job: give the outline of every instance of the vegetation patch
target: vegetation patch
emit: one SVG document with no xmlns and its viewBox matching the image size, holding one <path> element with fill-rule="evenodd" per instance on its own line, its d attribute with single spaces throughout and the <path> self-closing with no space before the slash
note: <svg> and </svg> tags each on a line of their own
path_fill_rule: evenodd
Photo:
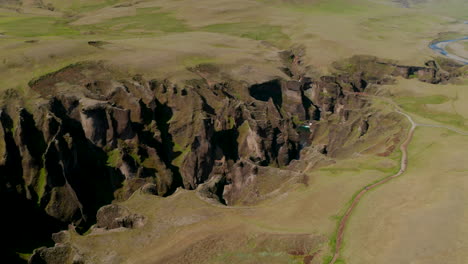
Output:
<svg viewBox="0 0 468 264">
<path fill-rule="evenodd" d="M 78 0 L 80 1 L 74 0 L 70 1 L 54 0 L 55 4 L 52 5 L 55 7 L 60 7 L 68 9 L 73 11 L 80 12 L 87 12 L 103 8 L 107 6 L 111 6 L 116 4 L 120 2 L 122 2 L 122 0 L 97 0 L 89 1 Z M 64 5 L 68 5 L 69 6 L 64 6 Z M 61 3 L 64 2 L 66 3 Z"/>
<path fill-rule="evenodd" d="M 51 36 L 75 36 L 80 34 L 79 31 L 67 25 L 67 20 L 62 18 L 50 17 L 0 17 L 0 32 L 4 32 L 5 36 L 6 35 L 21 37 L 28 37 Z"/>
<path fill-rule="evenodd" d="M 38 203 L 40 203 L 40 201 L 42 198 L 45 192 L 45 189 L 47 181 L 47 171 L 45 168 L 41 168 L 39 172 L 39 175 L 37 181 L 36 188 L 36 192 L 38 196 Z"/>
<path fill-rule="evenodd" d="M 434 120 L 435 121 L 459 127 L 465 127 L 466 118 L 459 114 L 448 113 L 444 112 L 436 111 L 432 110 L 425 105 L 430 104 L 441 104 L 449 101 L 450 99 L 444 96 L 440 95 L 430 95 L 432 96 L 418 97 L 400 97 L 395 100 L 405 111 L 413 113 L 425 118 Z"/>
<path fill-rule="evenodd" d="M 355 55 L 350 58 L 334 62 L 332 66 L 339 71 L 345 72 L 351 74 L 351 75 L 355 74 L 360 73 L 364 74 L 364 79 L 369 80 L 377 80 L 382 78 L 382 77 L 391 75 L 395 68 L 391 65 L 397 63 L 394 61 L 381 59 L 373 56 L 363 55 Z"/>
<path fill-rule="evenodd" d="M 41 81 L 46 81 L 53 78 L 54 77 L 60 73 L 67 71 L 65 70 L 70 70 L 77 69 L 77 71 L 81 70 L 83 68 L 91 66 L 95 63 L 93 62 L 80 62 L 76 63 L 70 64 L 64 67 L 54 71 L 46 73 L 38 77 L 34 78 L 28 82 L 28 87 L 33 88 L 38 85 L 39 85 Z"/>
<path fill-rule="evenodd" d="M 450 40 L 462 38 L 467 36 L 457 32 L 442 32 L 444 33 L 439 33 L 436 39 L 431 42 L 431 43 L 435 43 L 436 42 Z"/>
<path fill-rule="evenodd" d="M 451 100 L 447 97 L 442 95 L 429 95 L 431 96 L 417 97 L 400 97 L 396 100 L 398 104 L 441 104 L 449 101 Z"/>
<path fill-rule="evenodd" d="M 91 25 L 79 26 L 80 29 L 98 33 L 115 34 L 115 32 L 120 33 L 127 31 L 131 31 L 132 34 L 153 34 L 159 32 L 165 33 L 176 32 L 185 32 L 190 31 L 190 28 L 186 25 L 184 21 L 175 18 L 172 14 L 160 12 L 159 8 L 139 8 L 135 16 L 116 17 L 97 24 Z"/>
<path fill-rule="evenodd" d="M 19 253 L 18 251 L 17 256 L 18 254 L 19 258 L 25 261 L 28 261 L 32 255 L 32 253 Z"/>
<path fill-rule="evenodd" d="M 384 16 L 377 18 L 373 17 L 368 19 L 360 25 L 372 30 L 374 32 L 385 33 L 392 32 L 407 32 L 418 33 L 426 31 L 428 27 L 430 27 L 432 20 L 437 18 L 425 15 L 414 15 L 410 16 L 406 15 L 397 16 L 393 15 Z"/>
<path fill-rule="evenodd" d="M 107 165 L 111 167 L 118 167 L 119 164 L 121 160 L 121 157 L 119 149 L 115 149 L 109 152 L 108 151 Z"/>
<path fill-rule="evenodd" d="M 230 23 L 214 24 L 201 28 L 201 30 L 209 32 L 220 33 L 245 38 L 256 40 L 264 40 L 279 45 L 289 40 L 289 36 L 285 34 L 280 26 L 276 26 L 263 24 L 253 23 Z"/>
<path fill-rule="evenodd" d="M 174 147 L 174 151 L 180 153 L 172 162 L 172 166 L 173 165 L 177 167 L 181 167 L 184 160 L 187 154 L 190 153 L 191 149 L 191 147 L 190 145 L 185 148 L 176 143 L 175 143 Z"/>
<path fill-rule="evenodd" d="M 237 140 L 238 144 L 240 144 L 245 141 L 246 138 L 250 129 L 250 125 L 249 125 L 248 121 L 244 121 L 238 129 L 239 136 L 238 136 Z"/>
<path fill-rule="evenodd" d="M 200 56 L 194 56 L 192 57 L 188 57 L 183 60 L 183 65 L 188 68 L 192 68 L 201 65 L 210 65 L 215 62 L 216 62 L 216 60 L 210 57 Z"/>
<path fill-rule="evenodd" d="M 357 168 L 345 168 L 327 167 L 323 167 L 325 168 L 320 168 L 320 171 L 324 171 L 329 172 L 332 174 L 338 174 L 344 172 L 357 172 L 360 170 Z"/>
</svg>

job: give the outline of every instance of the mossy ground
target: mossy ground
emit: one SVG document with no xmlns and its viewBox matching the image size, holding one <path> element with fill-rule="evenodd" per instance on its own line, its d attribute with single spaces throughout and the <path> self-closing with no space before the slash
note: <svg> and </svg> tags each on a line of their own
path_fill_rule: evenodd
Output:
<svg viewBox="0 0 468 264">
<path fill-rule="evenodd" d="M 418 128 L 409 147 L 409 165 L 407 173 L 383 186 L 379 187 L 378 191 L 369 193 L 367 198 L 358 206 L 351 220 L 345 235 L 348 239 L 342 255 L 348 261 L 389 263 L 404 262 L 408 259 L 414 259 L 421 254 L 421 248 L 427 247 L 435 250 L 424 254 L 429 263 L 450 262 L 458 258 L 467 258 L 466 253 L 453 244 L 454 239 L 461 239 L 459 234 L 456 230 L 466 225 L 465 217 L 459 215 L 463 200 L 451 200 L 449 193 L 453 194 L 461 191 L 457 186 L 466 181 L 458 170 L 464 167 L 456 157 L 466 156 L 464 137 L 440 128 Z M 434 252 L 450 248 L 452 254 L 446 255 L 441 255 Z M 400 247 L 402 254 L 393 254 Z M 418 221 L 422 217 L 427 221 Z M 425 234 L 423 230 L 432 230 Z"/>
<path fill-rule="evenodd" d="M 80 33 L 78 30 L 74 29 L 67 24 L 68 21 L 66 19 L 54 17 L 26 17 L 28 16 L 22 17 L 11 16 L 9 17 L 4 17 L 0 18 L 0 29 L 2 33 L 8 35 L 18 37 L 29 37 L 66 36 L 70 37 L 79 35 Z"/>
<path fill-rule="evenodd" d="M 136 10 L 136 14 L 132 16 L 127 16 L 112 18 L 103 22 L 90 25 L 77 26 L 79 29 L 93 32 L 95 34 L 107 34 L 112 35 L 112 32 L 118 36 L 122 34 L 130 33 L 132 36 L 151 35 L 160 33 L 183 32 L 191 30 L 182 20 L 176 18 L 170 13 L 161 12 L 159 8 L 140 8 Z"/>
<path fill-rule="evenodd" d="M 38 196 L 38 203 L 39 203 L 43 196 L 45 192 L 45 188 L 47 183 L 47 171 L 45 168 L 41 168 L 37 179 L 36 188 L 36 192 Z"/>
<path fill-rule="evenodd" d="M 432 119 L 438 122 L 442 123 L 456 127 L 464 127 L 467 120 L 464 116 L 454 113 L 448 113 L 437 111 L 431 110 L 425 106 L 428 104 L 440 104 L 444 103 L 446 98 L 442 96 L 433 96 L 428 98 L 407 98 L 409 97 L 398 98 L 396 101 L 405 111 L 413 113 L 425 118 Z"/>
<path fill-rule="evenodd" d="M 114 149 L 108 153 L 107 165 L 114 168 L 118 166 L 121 161 L 121 154 L 119 149 Z"/>
<path fill-rule="evenodd" d="M 200 28 L 204 31 L 231 35 L 255 40 L 264 40 L 276 44 L 285 46 L 289 39 L 288 35 L 282 32 L 282 28 L 280 26 L 276 26 L 254 23 L 242 23 L 231 23 L 215 24 L 207 26 Z"/>
<path fill-rule="evenodd" d="M 417 128 L 409 148 L 407 173 L 369 193 L 356 208 L 345 234 L 346 243 L 341 255 L 348 262 L 363 262 L 396 263 L 417 258 L 421 253 L 419 249 L 425 247 L 433 249 L 424 258 L 428 263 L 451 262 L 458 258 L 466 258 L 467 254 L 458 250 L 451 243 L 457 235 L 455 229 L 447 226 L 436 227 L 440 221 L 453 221 L 453 225 L 463 218 L 455 217 L 461 204 L 450 199 L 447 193 L 460 192 L 456 186 L 465 182 L 460 173 L 465 165 L 459 162 L 457 157 L 464 157 L 466 137 L 443 128 L 433 128 L 424 127 Z M 416 80 L 406 80 L 401 79 L 398 84 L 389 86 L 382 89 L 391 93 L 391 100 L 394 100 L 419 123 L 449 126 L 466 130 L 464 122 L 468 109 L 462 100 L 468 95 L 462 85 L 445 85 L 441 91 L 441 85 L 421 84 Z M 444 255 L 433 253 L 449 248 L 454 254 Z M 404 248 L 404 254 L 392 254 Z M 433 230 L 427 233 L 419 233 L 423 230 Z M 448 203 L 452 204 L 449 208 L 442 205 Z M 423 216 L 426 221 L 416 221 Z M 460 117 L 455 119 L 447 118 L 454 116 Z M 440 175 L 449 180 L 445 181 Z M 447 215 L 453 215 L 447 219 Z"/>
<path fill-rule="evenodd" d="M 213 63 L 225 65 L 235 77 L 249 81 L 279 75 L 278 62 L 272 55 L 292 44 L 302 44 L 306 53 L 303 63 L 326 71 L 332 61 L 357 54 L 370 54 L 385 58 L 401 60 L 410 63 L 417 63 L 436 55 L 421 42 L 429 42 L 437 37 L 438 32 L 454 32 L 465 34 L 464 29 L 452 21 L 438 15 L 438 11 L 422 12 L 420 8 L 431 5 L 421 5 L 416 8 L 404 9 L 392 4 L 365 0 L 347 1 L 340 0 L 307 2 L 303 1 L 260 1 L 244 0 L 234 3 L 225 0 L 219 2 L 220 10 L 205 8 L 192 0 L 176 1 L 149 1 L 144 3 L 116 1 L 43 1 L 45 5 L 50 3 L 57 9 L 53 12 L 22 5 L 22 14 L 10 9 L 0 9 L 0 30 L 2 41 L 0 45 L 0 69 L 7 76 L 0 80 L 0 89 L 24 89 L 24 83 L 37 76 L 72 63 L 89 59 L 109 60 L 133 72 L 146 73 L 152 76 L 165 76 L 169 73 L 193 79 L 193 74 L 186 72 L 186 68 L 201 63 Z M 103 41 L 109 43 L 98 49 L 85 44 L 89 41 Z M 459 8 L 461 0 L 454 0 L 446 5 L 455 10 Z M 242 65 L 254 69 L 245 74 Z M 22 91 L 27 95 L 31 91 Z M 32 40 L 36 42 L 23 43 Z"/>
</svg>

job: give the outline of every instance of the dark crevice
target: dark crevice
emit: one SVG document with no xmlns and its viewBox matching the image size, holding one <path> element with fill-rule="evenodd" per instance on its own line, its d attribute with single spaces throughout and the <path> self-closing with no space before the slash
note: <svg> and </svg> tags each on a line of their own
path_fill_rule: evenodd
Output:
<svg viewBox="0 0 468 264">
<path fill-rule="evenodd" d="M 82 233 L 88 230 L 91 225 L 95 223 L 97 210 L 104 205 L 110 204 L 114 199 L 114 191 L 122 187 L 122 183 L 125 178 L 117 169 L 107 166 L 107 153 L 87 139 L 82 128 L 81 123 L 68 117 L 66 109 L 58 99 L 51 102 L 51 110 L 61 121 L 62 125 L 62 129 L 59 141 L 59 148 L 60 158 L 64 167 L 65 175 L 67 181 L 75 192 L 83 207 L 84 219 L 77 219 L 77 231 Z M 71 147 L 63 138 L 63 134 L 68 134 L 72 141 Z"/>
<path fill-rule="evenodd" d="M 219 147 L 222 151 L 223 155 L 226 159 L 235 161 L 239 160 L 238 147 L 237 139 L 239 135 L 239 133 L 237 129 L 233 128 L 233 129 L 226 130 L 215 132 L 213 136 L 213 141 L 214 145 Z"/>
<path fill-rule="evenodd" d="M 226 179 L 227 178 L 223 177 L 216 183 L 215 188 L 216 189 L 215 193 L 217 196 L 220 203 L 224 205 L 227 205 L 227 203 L 223 196 L 225 186 L 227 185 Z"/>
<path fill-rule="evenodd" d="M 268 82 L 260 84 L 253 85 L 249 88 L 249 92 L 251 96 L 257 100 L 263 101 L 266 102 L 271 98 L 275 104 L 276 105 L 280 108 L 282 107 L 282 91 L 281 82 L 278 80 L 273 80 Z"/>
<path fill-rule="evenodd" d="M 177 188 L 183 185 L 182 177 L 178 167 L 174 166 L 172 162 L 179 154 L 174 152 L 174 148 L 175 144 L 169 130 L 169 120 L 173 117 L 173 112 L 171 108 L 166 104 L 162 104 L 155 98 L 155 106 L 156 104 L 154 115 L 153 117 L 160 132 L 161 142 L 155 141 L 155 147 L 159 156 L 166 166 L 173 174 L 173 181 L 171 186 L 168 192 L 165 196 L 169 195 L 175 192 Z"/>
<path fill-rule="evenodd" d="M 0 224 L 4 229 L 2 236 L 3 241 L 8 242 L 3 244 L 3 248 L 2 262 L 7 263 L 25 263 L 15 252 L 25 253 L 30 252 L 34 249 L 41 246 L 54 246 L 50 236 L 53 233 L 66 228 L 66 224 L 59 221 L 47 215 L 38 205 L 35 200 L 26 198 L 24 191 L 25 184 L 23 178 L 22 159 L 19 148 L 16 144 L 13 135 L 13 120 L 4 112 L 0 112 L 0 121 L 4 130 L 4 137 L 6 152 L 6 157 L 5 164 L 0 166 L 0 200 L 5 202 L 2 207 L 2 217 L 0 217 Z"/>
<path fill-rule="evenodd" d="M 306 120 L 309 120 L 314 119 L 315 116 L 311 116 L 310 113 L 310 108 L 313 107 L 314 107 L 312 102 L 309 98 L 304 95 L 304 91 L 302 89 L 301 92 L 301 96 L 302 102 L 305 112 L 305 116 Z M 315 115 L 315 114 L 316 113 L 312 114 Z"/>
<path fill-rule="evenodd" d="M 20 123 L 21 133 L 20 135 L 22 143 L 26 146 L 29 152 L 33 159 L 34 165 L 37 167 L 41 167 L 42 158 L 41 158 L 45 151 L 47 146 L 46 142 L 45 142 L 43 133 L 37 127 L 32 115 L 23 108 L 20 112 Z"/>
</svg>

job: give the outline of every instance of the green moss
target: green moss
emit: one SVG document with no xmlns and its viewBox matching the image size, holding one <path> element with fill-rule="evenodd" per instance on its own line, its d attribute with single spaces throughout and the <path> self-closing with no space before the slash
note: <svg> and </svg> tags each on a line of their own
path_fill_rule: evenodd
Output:
<svg viewBox="0 0 468 264">
<path fill-rule="evenodd" d="M 246 22 L 242 23 L 234 23 L 214 24 L 201 28 L 201 30 L 211 32 L 219 33 L 257 40 L 263 40 L 268 41 L 272 43 L 281 45 L 283 43 L 289 40 L 288 35 L 284 34 L 281 27 L 277 26 L 255 23 L 249 23 Z"/>
<path fill-rule="evenodd" d="M 186 149 L 179 144 L 175 142 L 173 148 L 174 152 L 183 152 L 183 150 Z"/>
<path fill-rule="evenodd" d="M 278 7 L 287 9 L 291 11 L 302 13 L 319 14 L 337 14 L 344 15 L 348 14 L 350 15 L 368 11 L 368 5 L 361 5 L 353 3 L 353 1 L 341 0 L 329 0 L 325 1 L 312 1 L 308 3 L 303 0 L 301 4 L 293 1 L 284 1 L 279 4 Z M 270 0 L 257 0 L 263 2 L 270 2 Z"/>
<path fill-rule="evenodd" d="M 120 155 L 120 151 L 119 149 L 115 149 L 107 153 L 108 157 L 107 160 L 107 165 L 111 167 L 118 167 L 120 160 L 121 162 Z"/>
<path fill-rule="evenodd" d="M 329 98 L 333 98 L 333 95 L 325 92 L 319 92 L 319 95 L 322 97 Z"/>
<path fill-rule="evenodd" d="M 293 123 L 297 125 L 299 125 L 303 123 L 300 119 L 299 116 L 295 115 L 293 115 L 292 118 Z"/>
<path fill-rule="evenodd" d="M 129 156 L 133 158 L 138 164 L 142 164 L 142 162 L 140 156 L 136 153 L 129 153 Z"/>
<path fill-rule="evenodd" d="M 4 32 L 4 34 L 13 36 L 22 37 L 56 36 L 75 36 L 81 33 L 67 25 L 67 20 L 62 18 L 50 17 L 0 17 L 0 32 Z"/>
<path fill-rule="evenodd" d="M 236 48 L 233 46 L 222 43 L 217 44 L 219 43 L 211 45 L 214 47 L 221 48 Z"/>
<path fill-rule="evenodd" d="M 161 13 L 158 8 L 139 8 L 135 16 L 130 16 L 113 18 L 97 24 L 82 26 L 79 27 L 80 29 L 94 32 L 110 34 L 120 34 L 126 31 L 133 31 L 131 35 L 141 35 L 158 33 L 181 32 L 191 31 L 183 21 L 176 18 L 169 13 Z"/>
<path fill-rule="evenodd" d="M 15 254 L 17 254 L 19 258 L 23 260 L 28 261 L 32 255 L 32 253 L 22 253 L 18 252 Z"/>
<path fill-rule="evenodd" d="M 39 203 L 43 196 L 45 192 L 45 188 L 47 183 L 47 171 L 45 168 L 41 168 L 39 172 L 35 190 L 38 196 L 38 203 Z"/>
<path fill-rule="evenodd" d="M 418 115 L 425 118 L 434 120 L 435 121 L 459 127 L 465 127 L 466 118 L 459 114 L 455 114 L 451 113 L 441 112 L 430 109 L 425 105 L 430 104 L 441 104 L 449 101 L 449 98 L 441 95 L 432 95 L 434 96 L 418 97 L 400 97 L 395 100 L 406 112 L 410 112 Z"/>
<path fill-rule="evenodd" d="M 191 149 L 189 145 L 188 147 L 182 150 L 180 155 L 172 161 L 172 164 L 177 167 L 181 167 L 182 164 L 185 158 L 190 151 Z"/>
<path fill-rule="evenodd" d="M 432 96 L 418 97 L 400 97 L 396 100 L 398 104 L 441 104 L 449 101 L 451 100 L 447 97 L 442 95 L 430 95 Z"/>
<path fill-rule="evenodd" d="M 329 255 L 327 255 L 323 257 L 323 261 L 321 261 L 325 264 L 326 264 L 330 263 L 333 258 L 333 256 Z"/>
<path fill-rule="evenodd" d="M 87 12 L 95 10 L 114 5 L 125 0 L 69 0 L 65 1 L 61 0 L 45 0 L 47 1 L 42 1 L 44 5 L 49 5 L 55 8 L 55 10 L 61 11 L 65 11 L 66 14 L 75 13 L 80 13 Z"/>
<path fill-rule="evenodd" d="M 88 3 L 82 4 L 82 1 L 75 2 L 71 5 L 69 9 L 79 12 L 87 12 L 103 8 L 109 6 L 114 5 L 119 2 L 121 2 L 121 0 L 105 0 L 103 1 L 94 1 L 90 3 Z"/>
<path fill-rule="evenodd" d="M 239 135 L 237 139 L 238 144 L 240 144 L 245 141 L 246 138 L 250 129 L 250 125 L 249 125 L 248 121 L 244 121 L 240 127 L 238 129 Z"/>
<path fill-rule="evenodd" d="M 230 116 L 229 118 L 228 116 L 228 129 L 230 129 L 234 128 L 235 124 L 235 120 L 234 118 Z"/>
<path fill-rule="evenodd" d="M 158 162 L 154 157 L 150 156 L 150 157 L 144 159 L 141 165 L 146 168 L 149 168 L 158 169 Z"/>
</svg>

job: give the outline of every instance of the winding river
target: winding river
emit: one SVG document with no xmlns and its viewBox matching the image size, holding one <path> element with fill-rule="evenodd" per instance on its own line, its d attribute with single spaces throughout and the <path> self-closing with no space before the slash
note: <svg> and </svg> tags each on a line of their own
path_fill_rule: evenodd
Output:
<svg viewBox="0 0 468 264">
<path fill-rule="evenodd" d="M 462 37 L 464 38 L 460 38 L 451 40 L 447 40 L 435 42 L 429 45 L 430 48 L 436 52 L 447 57 L 455 60 L 463 64 L 468 65 L 468 59 L 458 56 L 454 54 L 450 53 L 446 50 L 446 46 L 450 43 L 459 41 L 468 40 L 468 37 Z"/>
</svg>

